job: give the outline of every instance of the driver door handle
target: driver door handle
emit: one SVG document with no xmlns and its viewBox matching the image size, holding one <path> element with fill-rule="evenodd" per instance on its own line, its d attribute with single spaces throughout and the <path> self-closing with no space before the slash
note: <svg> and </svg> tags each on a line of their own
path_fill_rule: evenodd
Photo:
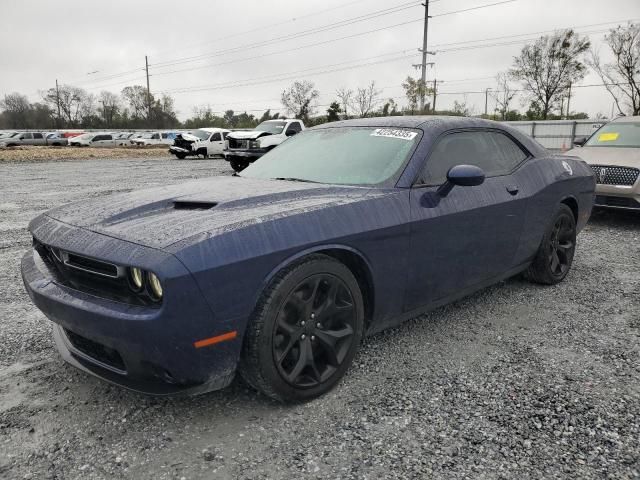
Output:
<svg viewBox="0 0 640 480">
<path fill-rule="evenodd" d="M 512 195 L 517 195 L 519 192 L 519 187 L 515 185 L 508 185 L 506 188 L 507 191 Z"/>
</svg>

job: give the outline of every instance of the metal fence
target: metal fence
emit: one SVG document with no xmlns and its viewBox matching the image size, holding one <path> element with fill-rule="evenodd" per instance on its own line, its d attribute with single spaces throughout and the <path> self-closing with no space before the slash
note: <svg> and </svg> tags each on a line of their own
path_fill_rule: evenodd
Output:
<svg viewBox="0 0 640 480">
<path fill-rule="evenodd" d="M 590 136 L 596 130 L 606 123 L 608 120 L 550 120 L 548 121 L 523 121 L 503 122 L 509 125 L 532 137 L 549 150 L 558 151 L 567 150 L 571 148 L 574 140 L 578 137 Z"/>
</svg>

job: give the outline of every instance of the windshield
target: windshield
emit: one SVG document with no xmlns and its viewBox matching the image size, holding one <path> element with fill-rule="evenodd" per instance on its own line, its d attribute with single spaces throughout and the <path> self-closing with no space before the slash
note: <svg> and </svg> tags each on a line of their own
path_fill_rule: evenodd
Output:
<svg viewBox="0 0 640 480">
<path fill-rule="evenodd" d="M 640 122 L 633 123 L 617 122 L 613 122 L 603 126 L 586 142 L 585 146 L 600 147 L 633 147 L 640 148 Z"/>
<path fill-rule="evenodd" d="M 254 130 L 267 132 L 273 134 L 277 134 L 281 133 L 286 123 L 285 121 L 269 121 L 259 124 Z"/>
<path fill-rule="evenodd" d="M 205 140 L 209 138 L 210 133 L 206 131 L 202 130 L 195 130 L 195 131 L 191 133 L 191 134 L 201 140 Z"/>
<path fill-rule="evenodd" d="M 293 179 L 332 184 L 365 185 L 376 185 L 388 180 L 404 166 L 414 146 L 418 141 L 418 134 L 415 130 L 382 128 L 345 127 L 305 131 L 287 140 L 244 170 L 240 176 L 254 178 Z"/>
</svg>

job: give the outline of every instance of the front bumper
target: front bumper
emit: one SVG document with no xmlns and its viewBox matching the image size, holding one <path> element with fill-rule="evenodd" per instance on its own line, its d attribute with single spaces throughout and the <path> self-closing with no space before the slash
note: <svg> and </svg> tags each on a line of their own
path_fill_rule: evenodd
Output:
<svg viewBox="0 0 640 480">
<path fill-rule="evenodd" d="M 105 380 L 145 394 L 163 395 L 180 393 L 195 394 L 222 388 L 230 383 L 234 376 L 241 344 L 241 337 L 206 348 L 195 348 L 196 341 L 229 331 L 234 326 L 216 319 L 190 273 L 175 257 L 156 251 L 150 252 L 151 257 L 161 255 L 164 274 L 163 285 L 167 294 L 160 307 L 134 305 L 92 295 L 69 287 L 56 280 L 49 267 L 35 250 L 31 250 L 23 257 L 21 267 L 24 284 L 33 302 L 54 324 L 54 338 L 62 357 L 72 365 Z M 85 238 L 87 244 L 99 245 L 104 251 L 115 252 L 128 248 L 128 254 L 137 256 L 139 265 L 144 268 L 140 247 L 76 228 L 75 235 L 87 235 L 93 239 Z M 52 239 L 45 234 L 37 240 L 49 244 Z M 69 232 L 58 232 L 68 239 Z"/>
<path fill-rule="evenodd" d="M 243 150 L 245 149 L 233 149 L 231 150 L 224 150 L 223 153 L 226 161 L 230 161 L 253 162 L 265 154 L 268 151 L 264 149 Z"/>
<path fill-rule="evenodd" d="M 595 202 L 594 206 L 599 207 L 640 211 L 640 179 L 632 186 L 622 186 L 597 184 Z"/>
</svg>

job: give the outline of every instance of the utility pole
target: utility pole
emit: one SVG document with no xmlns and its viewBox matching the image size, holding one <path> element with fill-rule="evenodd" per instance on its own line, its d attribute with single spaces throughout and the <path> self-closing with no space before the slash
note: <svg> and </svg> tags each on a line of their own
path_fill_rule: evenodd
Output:
<svg viewBox="0 0 640 480">
<path fill-rule="evenodd" d="M 572 84 L 570 81 L 568 88 L 568 94 L 566 112 L 566 117 L 568 120 L 570 113 L 570 108 L 571 92 Z"/>
<path fill-rule="evenodd" d="M 425 2 L 423 5 L 425 8 L 424 24 L 423 41 L 422 55 L 421 78 L 421 86 L 423 87 L 421 96 L 420 107 L 421 111 L 424 111 L 425 100 L 425 96 L 426 76 L 427 56 L 428 36 L 429 4 L 429 0 L 425 0 Z"/>
<path fill-rule="evenodd" d="M 60 100 L 59 91 L 59 87 L 57 79 L 56 78 L 55 84 L 56 82 L 56 94 L 57 110 L 58 114 L 57 123 L 58 129 L 60 125 L 61 115 Z"/>
<path fill-rule="evenodd" d="M 488 116 L 488 94 L 490 90 L 490 88 L 486 88 L 485 91 L 485 106 L 484 113 L 485 117 Z"/>
<path fill-rule="evenodd" d="M 145 54 L 145 67 L 146 73 L 147 93 L 148 115 L 149 128 L 150 126 L 151 128 L 150 122 L 151 124 L 151 107 L 150 92 L 149 75 L 148 62 L 148 58 Z"/>
<path fill-rule="evenodd" d="M 433 90 L 432 95 L 433 93 L 432 106 L 432 111 L 435 116 L 436 110 L 436 99 L 437 85 L 437 81 L 434 77 L 433 84 Z"/>
</svg>

